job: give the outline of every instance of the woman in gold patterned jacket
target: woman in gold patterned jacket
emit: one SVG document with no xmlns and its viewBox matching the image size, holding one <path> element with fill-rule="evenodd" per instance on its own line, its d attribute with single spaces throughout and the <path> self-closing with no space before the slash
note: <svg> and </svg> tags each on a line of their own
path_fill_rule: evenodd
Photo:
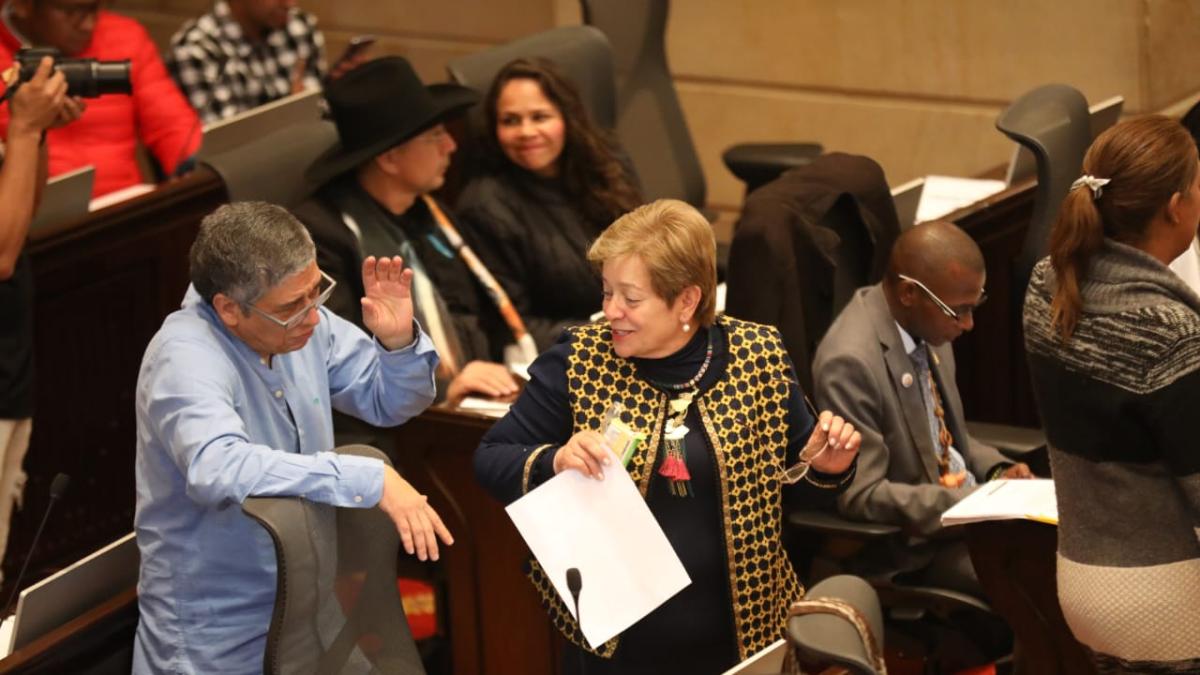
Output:
<svg viewBox="0 0 1200 675">
<path fill-rule="evenodd" d="M 600 431 L 612 404 L 620 403 L 621 421 L 647 437 L 627 459 L 626 468 L 684 565 L 692 583 L 619 636 L 593 650 L 586 645 L 574 621 L 535 562 L 530 573 L 558 627 L 572 644 L 562 660 L 567 672 L 639 674 L 720 673 L 781 637 L 789 604 L 803 592 L 780 542 L 784 503 L 830 508 L 839 490 L 851 480 L 860 437 L 850 424 L 826 411 L 816 420 L 808 410 L 776 328 L 715 316 L 715 244 L 710 225 L 695 209 L 680 201 L 661 200 L 639 208 L 615 221 L 590 248 L 589 259 L 602 270 L 604 320 L 569 330 L 530 367 L 531 380 L 507 416 L 487 433 L 475 455 L 476 478 L 506 505 L 559 472 L 572 469 L 600 479 L 607 447 Z"/>
</svg>

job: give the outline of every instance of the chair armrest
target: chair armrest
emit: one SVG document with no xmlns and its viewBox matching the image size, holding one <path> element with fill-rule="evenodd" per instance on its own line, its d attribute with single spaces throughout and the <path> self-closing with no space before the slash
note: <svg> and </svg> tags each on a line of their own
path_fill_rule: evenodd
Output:
<svg viewBox="0 0 1200 675">
<path fill-rule="evenodd" d="M 788 513 L 786 517 L 787 523 L 794 528 L 825 534 L 862 539 L 874 539 L 894 535 L 901 532 L 901 528 L 894 525 L 853 521 L 846 519 L 839 515 L 823 511 L 807 510 L 796 510 Z"/>
<path fill-rule="evenodd" d="M 814 143 L 741 143 L 728 148 L 723 154 L 723 161 L 730 171 L 747 185 L 747 192 L 773 180 L 788 169 L 807 165 L 822 153 L 824 146 Z"/>
<path fill-rule="evenodd" d="M 1046 446 L 1047 441 L 1044 432 L 1039 429 L 998 424 L 967 421 L 966 424 L 969 435 L 973 438 L 1003 450 L 1005 455 L 1014 458 L 1019 458 Z"/>
</svg>

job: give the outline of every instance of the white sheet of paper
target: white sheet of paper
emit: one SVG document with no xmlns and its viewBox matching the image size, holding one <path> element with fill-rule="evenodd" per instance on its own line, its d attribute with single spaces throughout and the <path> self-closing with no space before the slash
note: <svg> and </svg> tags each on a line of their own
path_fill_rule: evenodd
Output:
<svg viewBox="0 0 1200 675">
<path fill-rule="evenodd" d="M 939 219 L 961 208 L 968 206 L 1005 189 L 1005 181 L 930 175 L 925 177 L 925 183 L 919 204 L 916 218 L 917 222 L 922 222 Z"/>
<path fill-rule="evenodd" d="M 89 204 L 89 211 L 96 211 L 111 205 L 134 198 L 154 190 L 157 186 L 153 184 L 135 184 L 119 190 L 102 195 L 91 200 Z"/>
<path fill-rule="evenodd" d="M 582 583 L 579 600 L 582 633 L 590 645 L 598 646 L 625 630 L 691 583 L 688 574 L 638 490 L 615 456 L 610 454 L 610 463 L 604 468 L 605 480 L 594 480 L 574 470 L 564 471 L 507 507 L 508 514 L 573 615 L 576 611 L 566 583 L 566 571 L 572 567 L 579 568 Z"/>
<path fill-rule="evenodd" d="M 1058 513 L 1053 479 L 1029 479 L 1025 480 L 996 480 L 985 483 L 961 501 L 943 513 L 941 520 L 943 525 L 954 525 L 989 520 L 1027 519 L 1053 524 L 1058 523 Z"/>
<path fill-rule="evenodd" d="M 467 396 L 462 399 L 458 406 L 460 410 L 470 411 L 497 418 L 503 417 L 508 412 L 511 407 L 511 402 L 505 402 L 495 401 L 479 397 Z"/>
</svg>

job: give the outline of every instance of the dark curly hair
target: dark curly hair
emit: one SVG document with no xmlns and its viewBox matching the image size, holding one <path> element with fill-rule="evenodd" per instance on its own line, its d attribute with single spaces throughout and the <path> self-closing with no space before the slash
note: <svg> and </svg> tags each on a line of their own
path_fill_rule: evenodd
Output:
<svg viewBox="0 0 1200 675">
<path fill-rule="evenodd" d="M 618 156 L 620 151 L 611 134 L 595 125 L 591 120 L 574 85 L 547 59 L 522 59 L 511 61 L 498 72 L 484 101 L 488 128 L 484 136 L 485 164 L 490 170 L 499 171 L 513 166 L 497 141 L 497 103 L 504 86 L 514 79 L 528 79 L 537 82 L 543 94 L 560 111 L 564 124 L 564 144 L 559 160 L 560 177 L 568 197 L 580 206 L 588 221 L 606 226 L 618 217 L 641 204 L 641 195 Z"/>
</svg>

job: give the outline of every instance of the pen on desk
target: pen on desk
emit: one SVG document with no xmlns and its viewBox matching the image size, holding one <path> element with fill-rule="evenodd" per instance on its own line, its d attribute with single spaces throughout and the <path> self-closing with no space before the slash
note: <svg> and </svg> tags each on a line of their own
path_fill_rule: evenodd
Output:
<svg viewBox="0 0 1200 675">
<path fill-rule="evenodd" d="M 987 496 L 991 496 L 1006 484 L 1006 481 L 1002 480 L 997 480 L 994 487 L 993 487 L 987 492 Z"/>
</svg>

